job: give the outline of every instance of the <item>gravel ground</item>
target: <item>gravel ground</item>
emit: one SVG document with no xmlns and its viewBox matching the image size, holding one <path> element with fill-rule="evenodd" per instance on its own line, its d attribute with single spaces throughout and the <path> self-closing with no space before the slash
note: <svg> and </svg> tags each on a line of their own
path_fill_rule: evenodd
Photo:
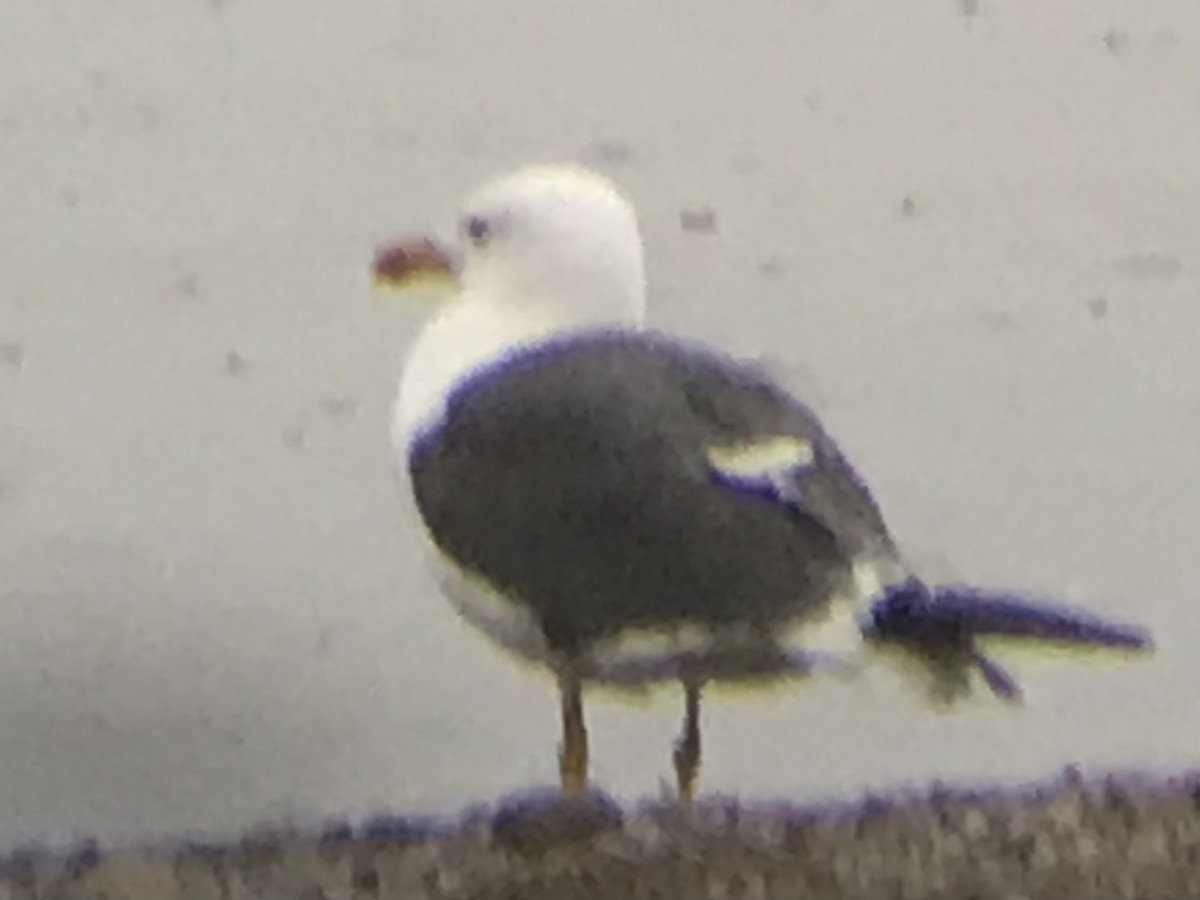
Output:
<svg viewBox="0 0 1200 900">
<path fill-rule="evenodd" d="M 978 900 L 1139 898 L 1143 900 L 1200 898 L 1200 770 L 1175 777 L 1125 775 L 1088 778 L 1071 769 L 1052 782 L 984 791 L 936 787 L 837 806 L 746 806 L 729 799 L 704 802 L 690 815 L 663 803 L 623 812 L 601 796 L 568 808 L 526 794 L 444 826 L 385 815 L 359 824 L 331 823 L 318 832 L 260 831 L 229 844 L 110 850 L 87 844 L 64 856 L 30 850 L 11 855 L 0 874 L 0 898 L 127 898 L 131 900 L 303 900 L 365 898 L 421 898 L 559 900 L 657 898 L 771 898 L 947 898 Z"/>
</svg>

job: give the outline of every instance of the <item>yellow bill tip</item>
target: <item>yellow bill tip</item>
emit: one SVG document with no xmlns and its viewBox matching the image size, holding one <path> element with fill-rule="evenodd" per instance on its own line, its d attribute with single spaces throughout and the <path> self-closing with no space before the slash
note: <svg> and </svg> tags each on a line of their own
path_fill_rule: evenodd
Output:
<svg viewBox="0 0 1200 900">
<path fill-rule="evenodd" d="M 422 236 L 402 239 L 382 247 L 376 253 L 372 268 L 373 282 L 376 288 L 397 291 L 406 291 L 425 286 L 445 286 L 456 282 L 458 274 L 458 265 L 452 253 L 441 244 L 427 237 Z"/>
</svg>

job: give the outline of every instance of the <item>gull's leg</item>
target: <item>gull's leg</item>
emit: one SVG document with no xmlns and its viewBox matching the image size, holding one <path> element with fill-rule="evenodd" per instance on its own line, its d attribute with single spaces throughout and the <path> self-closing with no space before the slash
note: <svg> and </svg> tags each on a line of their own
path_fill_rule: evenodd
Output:
<svg viewBox="0 0 1200 900">
<path fill-rule="evenodd" d="M 701 760 L 700 711 L 700 697 L 701 689 L 699 681 L 685 680 L 683 684 L 685 695 L 685 714 L 682 732 L 676 743 L 673 757 L 677 779 L 677 784 L 680 801 L 686 806 L 691 806 L 695 794 Z"/>
<path fill-rule="evenodd" d="M 563 738 L 559 753 L 561 790 L 565 797 L 580 797 L 586 792 L 588 779 L 588 738 L 584 717 L 581 680 L 574 675 L 568 674 L 559 677 L 563 732 Z"/>
</svg>

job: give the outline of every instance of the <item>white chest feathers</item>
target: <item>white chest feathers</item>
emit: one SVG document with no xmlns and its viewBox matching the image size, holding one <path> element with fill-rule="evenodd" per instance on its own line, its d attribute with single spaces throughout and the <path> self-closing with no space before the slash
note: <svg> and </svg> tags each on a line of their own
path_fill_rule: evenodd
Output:
<svg viewBox="0 0 1200 900">
<path fill-rule="evenodd" d="M 400 459 L 405 460 L 412 440 L 438 424 L 444 415 L 448 395 L 461 380 L 480 367 L 500 358 L 503 354 L 545 334 L 549 323 L 534 313 L 519 315 L 510 310 L 501 311 L 488 304 L 457 303 L 425 327 L 411 351 L 403 372 L 392 419 L 391 436 L 394 451 Z"/>
</svg>

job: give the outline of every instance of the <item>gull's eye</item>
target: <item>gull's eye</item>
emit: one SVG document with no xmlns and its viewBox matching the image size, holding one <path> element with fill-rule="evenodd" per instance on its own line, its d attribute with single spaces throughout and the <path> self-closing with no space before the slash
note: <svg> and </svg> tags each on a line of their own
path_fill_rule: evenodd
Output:
<svg viewBox="0 0 1200 900">
<path fill-rule="evenodd" d="M 490 222 L 482 216 L 472 215 L 467 218 L 464 223 L 464 231 L 471 242 L 477 247 L 485 247 L 491 236 L 492 230 Z"/>
</svg>

